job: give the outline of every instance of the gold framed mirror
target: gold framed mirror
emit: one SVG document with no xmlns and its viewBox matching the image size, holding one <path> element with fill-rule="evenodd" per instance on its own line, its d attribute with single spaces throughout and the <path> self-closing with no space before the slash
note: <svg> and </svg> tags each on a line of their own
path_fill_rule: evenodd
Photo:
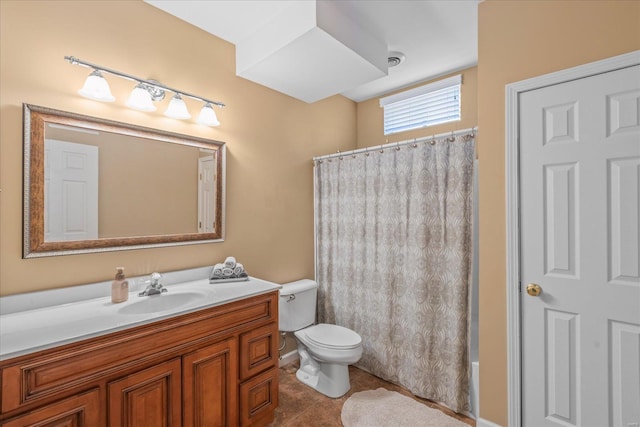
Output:
<svg viewBox="0 0 640 427">
<path fill-rule="evenodd" d="M 224 241 L 225 213 L 226 146 L 223 142 L 168 132 L 23 103 L 24 181 L 24 228 L 23 257 L 27 258 L 215 242 Z"/>
</svg>

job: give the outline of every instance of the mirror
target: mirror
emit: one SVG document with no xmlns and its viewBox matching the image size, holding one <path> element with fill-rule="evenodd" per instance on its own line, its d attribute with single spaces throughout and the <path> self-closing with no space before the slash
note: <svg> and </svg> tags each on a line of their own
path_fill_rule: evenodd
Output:
<svg viewBox="0 0 640 427">
<path fill-rule="evenodd" d="M 214 242 L 224 240 L 225 164 L 226 147 L 223 142 L 183 135 L 25 104 L 23 108 L 24 132 L 24 258 Z"/>
</svg>

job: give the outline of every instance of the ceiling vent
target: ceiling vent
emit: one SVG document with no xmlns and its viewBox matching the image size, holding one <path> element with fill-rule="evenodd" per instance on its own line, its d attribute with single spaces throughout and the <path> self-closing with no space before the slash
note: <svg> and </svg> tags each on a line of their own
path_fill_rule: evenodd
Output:
<svg viewBox="0 0 640 427">
<path fill-rule="evenodd" d="M 405 56 L 403 53 L 399 52 L 389 52 L 388 61 L 388 68 L 396 67 L 397 66 L 401 64 L 405 60 Z"/>
</svg>

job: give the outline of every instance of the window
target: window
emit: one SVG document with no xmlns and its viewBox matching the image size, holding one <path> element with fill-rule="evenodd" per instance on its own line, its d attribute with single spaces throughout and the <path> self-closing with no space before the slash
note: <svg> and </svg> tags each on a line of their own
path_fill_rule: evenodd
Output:
<svg viewBox="0 0 640 427">
<path fill-rule="evenodd" d="M 380 106 L 384 108 L 384 134 L 386 135 L 458 120 L 461 118 L 460 109 L 460 89 L 462 81 L 461 74 L 449 78 L 389 96 L 380 99 Z"/>
</svg>

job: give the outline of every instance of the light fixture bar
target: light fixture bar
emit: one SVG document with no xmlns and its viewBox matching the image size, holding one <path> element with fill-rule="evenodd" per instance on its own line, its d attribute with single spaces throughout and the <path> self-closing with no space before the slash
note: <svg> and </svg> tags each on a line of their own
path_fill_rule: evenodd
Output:
<svg viewBox="0 0 640 427">
<path fill-rule="evenodd" d="M 182 91 L 166 86 L 157 82 L 144 79 L 122 72 L 118 71 L 86 61 L 81 60 L 73 56 L 64 56 L 65 60 L 74 65 L 78 65 L 97 70 L 121 77 L 125 79 L 142 83 L 149 86 L 158 88 L 169 91 L 171 92 L 207 103 L 213 104 L 221 108 L 225 108 L 225 104 Z"/>
</svg>

